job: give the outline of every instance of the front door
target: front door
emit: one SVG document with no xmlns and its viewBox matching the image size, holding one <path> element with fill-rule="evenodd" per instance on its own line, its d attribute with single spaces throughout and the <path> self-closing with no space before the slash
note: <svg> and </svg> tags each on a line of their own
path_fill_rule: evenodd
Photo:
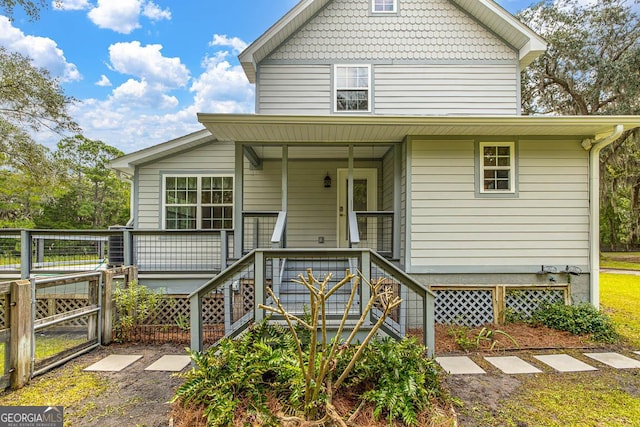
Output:
<svg viewBox="0 0 640 427">
<path fill-rule="evenodd" d="M 353 210 L 357 212 L 362 211 L 375 211 L 377 208 L 377 169 L 373 168 L 358 168 L 353 170 Z M 348 224 L 348 183 L 349 169 L 337 169 L 337 175 L 338 189 L 337 193 L 338 201 L 338 220 L 338 243 L 339 247 L 349 247 Z M 360 241 L 364 243 L 373 238 L 375 233 L 368 233 L 368 228 L 366 221 L 359 221 Z"/>
</svg>

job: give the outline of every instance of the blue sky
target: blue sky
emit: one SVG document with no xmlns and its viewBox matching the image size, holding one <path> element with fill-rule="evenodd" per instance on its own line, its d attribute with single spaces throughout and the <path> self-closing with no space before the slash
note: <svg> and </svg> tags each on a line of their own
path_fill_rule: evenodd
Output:
<svg viewBox="0 0 640 427">
<path fill-rule="evenodd" d="M 101 140 L 127 153 L 201 129 L 196 118 L 196 112 L 219 113 L 252 113 L 254 108 L 254 88 L 248 82 L 237 60 L 237 54 L 291 8 L 298 0 L 235 0 L 229 3 L 218 0 L 61 0 L 42 11 L 39 21 L 31 22 L 17 9 L 12 23 L 0 14 L 0 45 L 33 58 L 35 64 L 48 70 L 61 81 L 66 94 L 80 101 L 69 110 L 87 137 Z M 528 0 L 497 0 L 501 6 L 513 13 L 533 3 Z M 54 148 L 59 136 L 43 133 L 35 136 L 38 141 Z"/>
</svg>

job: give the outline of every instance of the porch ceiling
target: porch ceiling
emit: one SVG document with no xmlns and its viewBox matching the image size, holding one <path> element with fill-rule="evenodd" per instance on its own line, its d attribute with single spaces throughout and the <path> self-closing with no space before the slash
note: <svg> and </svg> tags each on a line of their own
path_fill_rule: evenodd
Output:
<svg viewBox="0 0 640 427">
<path fill-rule="evenodd" d="M 288 150 L 288 159 L 347 159 L 349 156 L 349 149 L 347 146 L 321 145 L 312 145 L 308 144 L 303 147 L 297 146 L 291 146 Z M 377 144 L 373 145 L 359 145 L 354 148 L 353 154 L 355 159 L 379 159 L 383 157 L 391 147 L 389 145 Z M 260 159 L 282 159 L 282 150 L 280 146 L 256 144 L 252 144 L 252 147 Z"/>
<path fill-rule="evenodd" d="M 206 114 L 198 113 L 198 119 L 218 140 L 255 143 L 356 143 L 367 143 L 371 144 L 401 142 L 408 136 L 452 137 L 456 136 L 485 137 L 564 136 L 584 138 L 592 138 L 611 133 L 616 125 L 623 125 L 625 129 L 640 127 L 640 116 L 564 116 L 560 117 L 538 116 L 334 116 L 297 116 L 275 115 Z"/>
</svg>

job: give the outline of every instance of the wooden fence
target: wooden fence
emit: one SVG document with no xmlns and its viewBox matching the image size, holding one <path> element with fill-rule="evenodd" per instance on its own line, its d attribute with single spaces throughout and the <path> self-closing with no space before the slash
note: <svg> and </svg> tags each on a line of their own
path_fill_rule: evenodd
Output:
<svg viewBox="0 0 640 427">
<path fill-rule="evenodd" d="M 63 276 L 34 278 L 0 283 L 0 314 L 0 344 L 4 345 L 4 374 L 0 383 L 5 387 L 9 386 L 15 389 L 23 387 L 35 375 L 42 373 L 102 344 L 110 344 L 113 338 L 113 318 L 114 314 L 113 299 L 114 282 L 116 277 L 122 277 L 126 283 L 137 278 L 137 269 L 133 267 L 121 267 L 111 269 Z M 76 328 L 86 328 L 86 335 L 81 345 L 62 351 L 58 354 L 48 355 L 40 367 L 35 365 L 36 333 L 60 325 L 71 325 Z M 86 283 L 86 292 L 61 294 L 54 291 L 46 293 L 51 289 L 72 285 L 78 283 Z"/>
</svg>

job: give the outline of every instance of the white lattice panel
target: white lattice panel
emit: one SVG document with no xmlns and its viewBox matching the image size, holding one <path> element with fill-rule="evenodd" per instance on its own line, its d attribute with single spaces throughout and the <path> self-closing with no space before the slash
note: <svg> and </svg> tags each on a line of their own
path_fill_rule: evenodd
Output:
<svg viewBox="0 0 640 427">
<path fill-rule="evenodd" d="M 437 323 L 462 325 L 469 326 L 477 326 L 494 322 L 493 297 L 493 292 L 489 290 L 435 290 L 435 319 Z"/>
<path fill-rule="evenodd" d="M 521 290 L 507 290 L 505 294 L 505 308 L 524 317 L 530 317 L 533 313 L 541 304 L 548 303 L 556 303 L 565 301 L 565 291 L 562 289 L 523 289 Z"/>
</svg>

